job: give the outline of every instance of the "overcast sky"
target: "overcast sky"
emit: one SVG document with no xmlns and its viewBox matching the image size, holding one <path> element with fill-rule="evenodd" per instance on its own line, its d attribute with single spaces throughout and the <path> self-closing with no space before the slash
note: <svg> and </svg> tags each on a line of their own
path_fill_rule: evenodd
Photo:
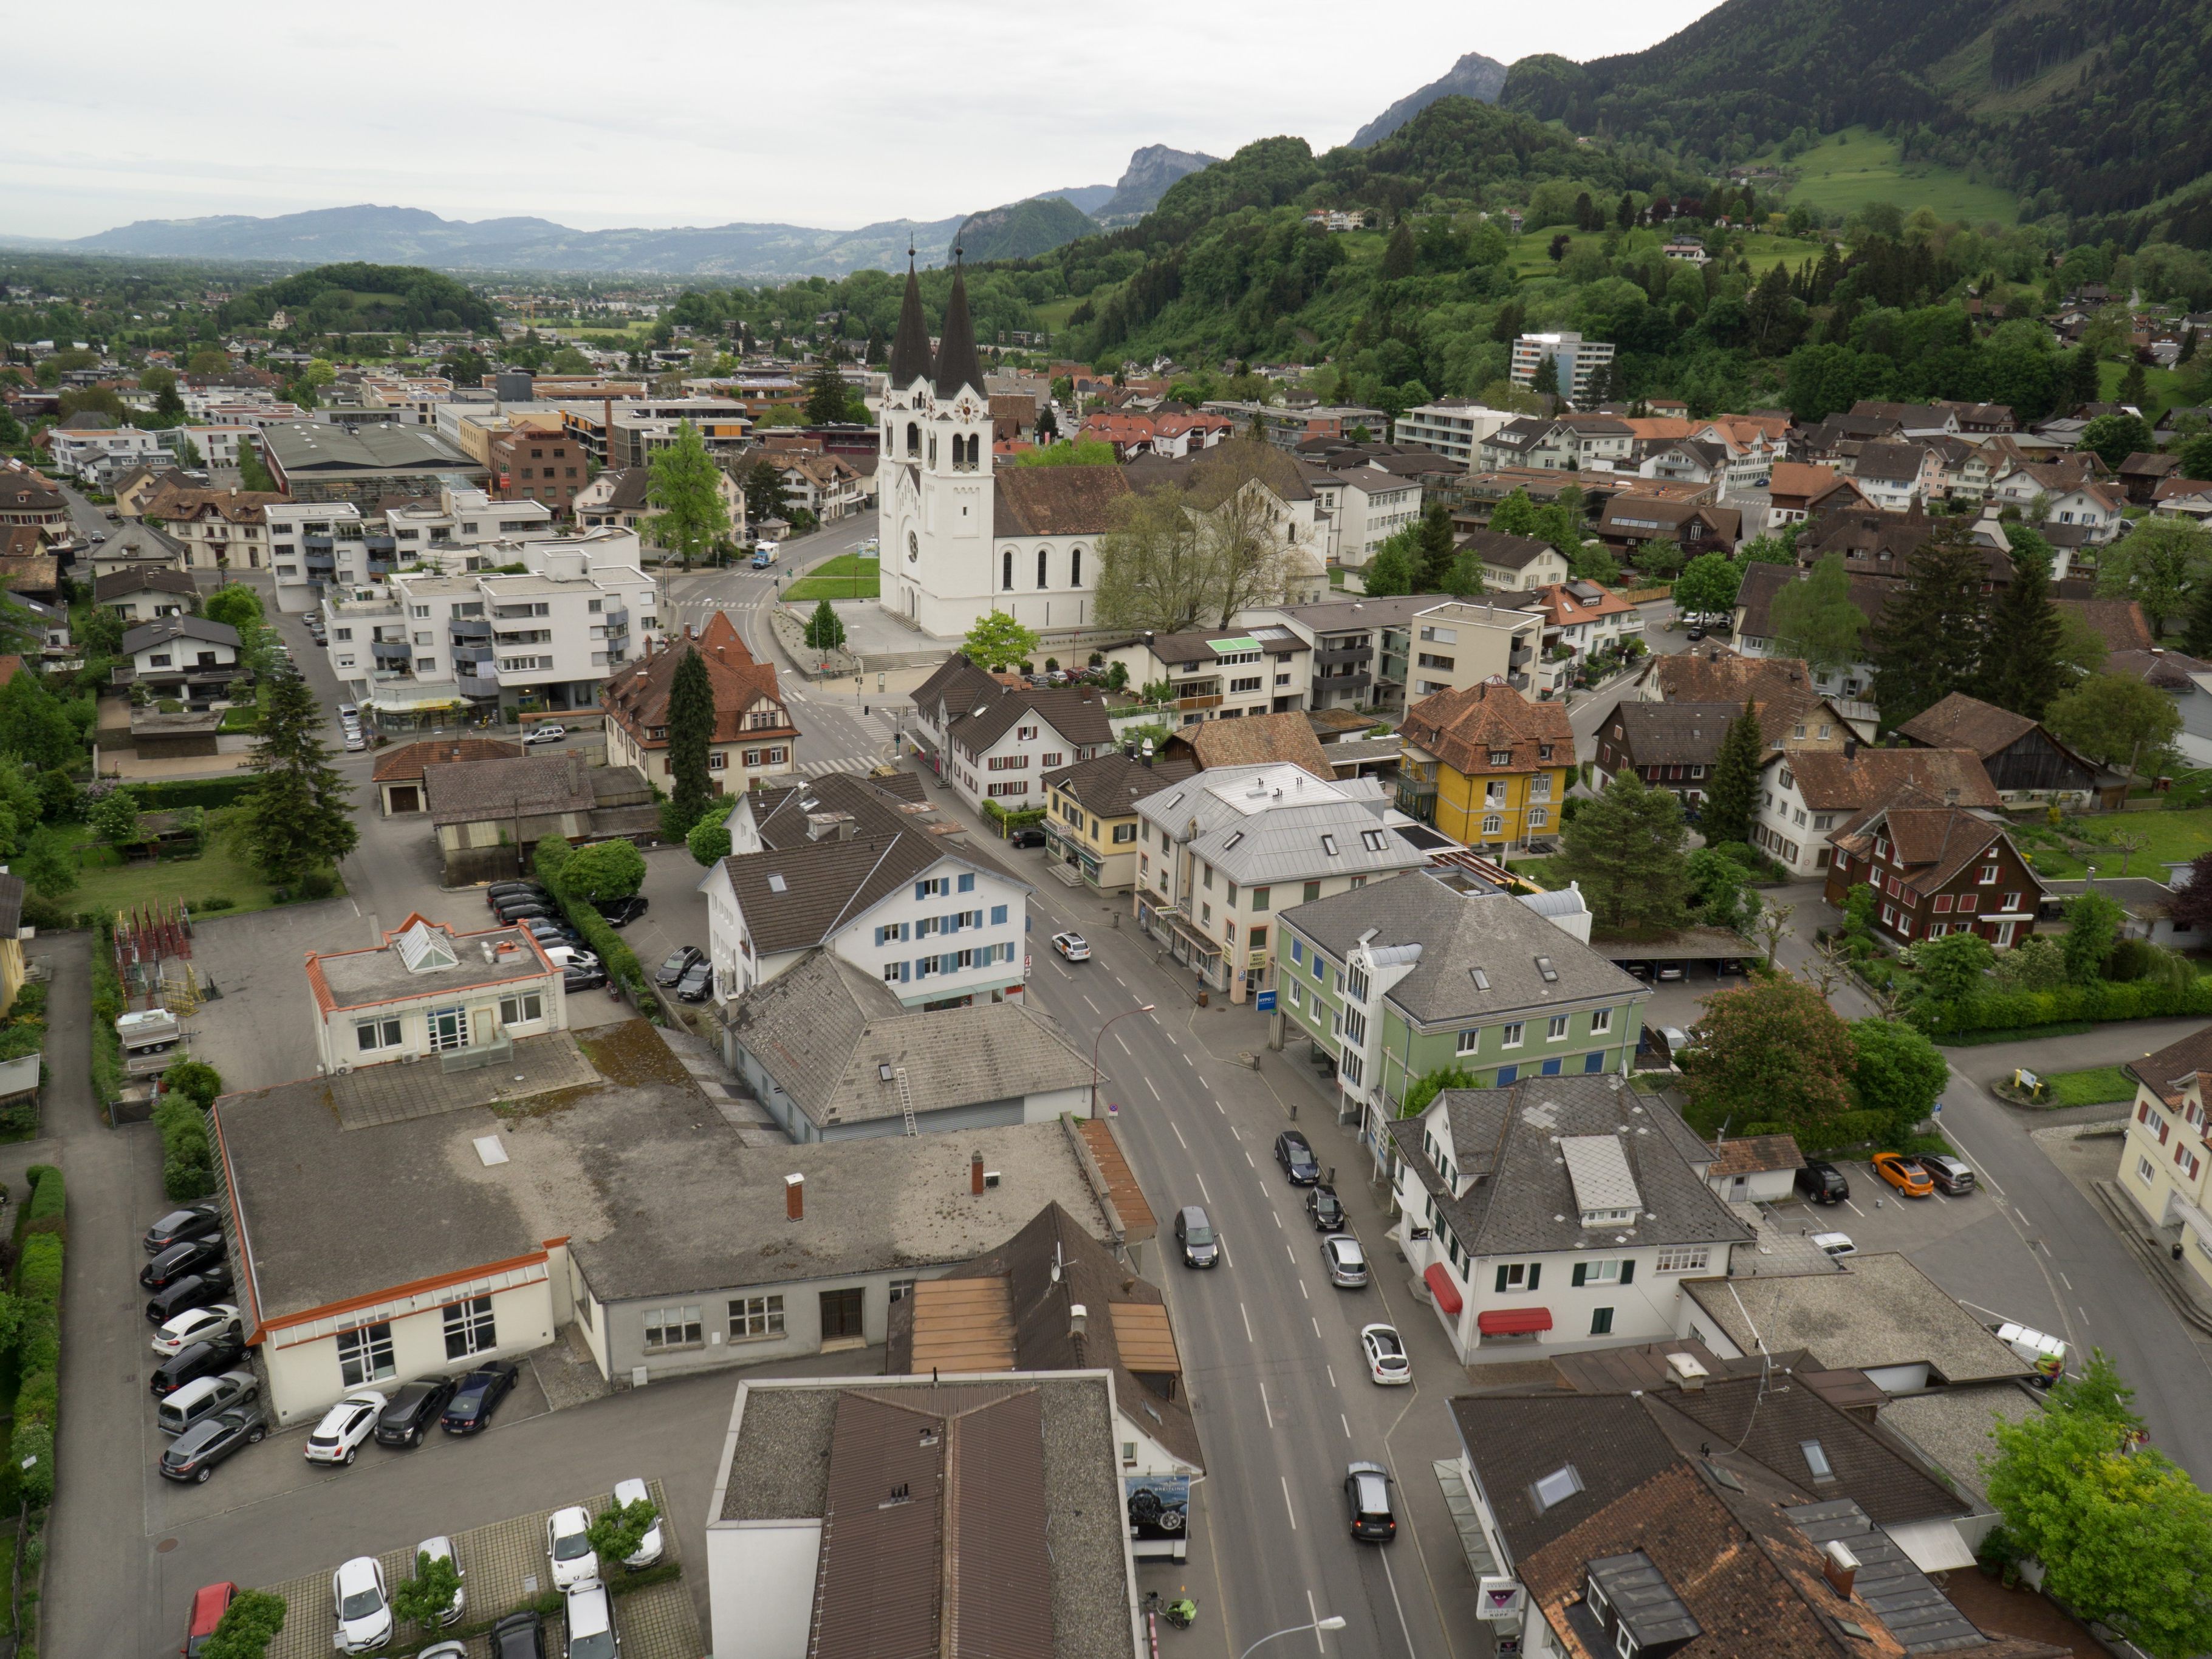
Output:
<svg viewBox="0 0 2212 1659">
<path fill-rule="evenodd" d="M 938 220 L 1060 188 L 1115 181 L 1136 147 L 1158 143 L 1223 156 L 1256 137 L 1291 132 L 1325 149 L 1473 50 L 1504 62 L 1547 51 L 1580 59 L 1648 46 L 1709 9 L 1717 0 L 1562 0 L 1526 8 L 1403 0 L 1371 13 L 1318 0 L 1234 0 L 1146 7 L 1023 6 L 979 0 L 815 0 L 805 5 L 744 0 L 542 1 L 522 8 L 395 0 L 376 5 L 122 3 L 13 8 L 7 121 L 0 125 L 0 230 L 27 235 L 77 236 L 139 218 L 278 213 L 366 202 L 424 208 L 453 219 L 534 215 L 583 228 L 773 221 L 839 229 L 900 216 Z"/>
</svg>

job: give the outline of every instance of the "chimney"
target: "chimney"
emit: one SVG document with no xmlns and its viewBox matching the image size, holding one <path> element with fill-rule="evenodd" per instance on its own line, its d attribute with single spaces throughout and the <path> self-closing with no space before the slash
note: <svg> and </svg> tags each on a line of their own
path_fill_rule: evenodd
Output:
<svg viewBox="0 0 2212 1659">
<path fill-rule="evenodd" d="M 1087 1310 L 1085 1304 L 1078 1303 L 1071 1305 L 1069 1311 L 1070 1336 L 1079 1341 L 1085 1335 L 1087 1323 Z"/>
<path fill-rule="evenodd" d="M 978 1152 L 972 1154 L 970 1170 L 971 1195 L 980 1196 L 985 1192 L 984 1164 L 982 1154 Z"/>
<path fill-rule="evenodd" d="M 1824 1574 L 1831 1586 L 1841 1598 L 1850 1601 L 1853 1595 L 1856 1574 L 1860 1564 L 1859 1559 L 1843 1540 L 1836 1539 L 1829 1541 L 1824 1547 L 1822 1563 Z"/>
<path fill-rule="evenodd" d="M 1859 746 L 1859 741 L 1856 736 L 1846 736 L 1844 744 L 1844 757 L 1848 761 L 1855 760 Z"/>
<path fill-rule="evenodd" d="M 805 1177 L 800 1172 L 785 1176 L 787 1193 L 787 1218 L 794 1223 L 804 1218 L 803 1188 Z"/>
</svg>

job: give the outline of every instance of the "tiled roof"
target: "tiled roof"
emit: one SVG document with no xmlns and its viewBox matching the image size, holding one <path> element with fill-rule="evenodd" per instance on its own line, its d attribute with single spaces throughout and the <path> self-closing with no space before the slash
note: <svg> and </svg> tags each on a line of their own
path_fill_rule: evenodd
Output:
<svg viewBox="0 0 2212 1659">
<path fill-rule="evenodd" d="M 1934 804 L 1914 791 L 1871 817 L 1859 817 L 1829 838 L 1835 845 L 1859 854 L 1885 826 L 1899 862 L 1905 867 L 1905 884 L 1920 892 L 1933 892 L 1948 884 L 1995 843 L 2008 839 L 2002 828 L 1970 811 Z"/>
<path fill-rule="evenodd" d="M 643 658 L 610 676 L 602 695 L 609 713 L 641 747 L 664 747 L 667 738 L 649 737 L 648 732 L 665 726 L 671 689 L 688 651 L 696 648 L 706 665 L 714 699 L 714 718 L 712 741 L 723 744 L 744 738 L 787 737 L 794 731 L 787 710 L 773 727 L 747 727 L 748 712 L 764 701 L 781 707 L 775 665 L 758 662 L 750 653 L 726 611 L 714 611 L 696 641 L 672 637 Z"/>
<path fill-rule="evenodd" d="M 1817 811 L 1856 811 L 1888 802 L 1910 788 L 1942 805 L 1996 808 L 2001 800 L 1978 757 L 1968 749 L 1861 749 L 1852 757 L 1841 752 L 1791 749 L 1782 760 L 1792 771 L 1808 807 Z"/>
<path fill-rule="evenodd" d="M 1802 1168 L 1805 1159 L 1793 1135 L 1784 1133 L 1741 1137 L 1722 1143 L 1708 1175 L 1728 1176 Z"/>
<path fill-rule="evenodd" d="M 27 471 L 0 470 L 0 510 L 51 512 L 66 507 L 66 497 L 58 487 L 40 476 Z"/>
<path fill-rule="evenodd" d="M 1887 483 L 1911 483 L 1917 481 L 1924 462 L 1924 451 L 1919 445 L 1894 443 L 1871 443 L 1865 446 L 1855 461 L 1855 477 L 1877 479 Z"/>
<path fill-rule="evenodd" d="M 1117 749 L 1085 762 L 1045 773 L 1042 780 L 1048 791 L 1060 791 L 1098 817 L 1106 818 L 1132 815 L 1138 799 L 1193 775 L 1199 769 L 1194 762 L 1182 758 L 1158 758 L 1150 766 Z"/>
<path fill-rule="evenodd" d="M 2130 600 L 2054 599 L 2053 603 L 2062 617 L 2077 617 L 2104 641 L 2109 651 L 2148 650 L 2156 643 L 2139 603 Z"/>
<path fill-rule="evenodd" d="M 729 857 L 724 860 L 756 951 L 763 956 L 813 947 L 952 850 L 920 833 L 806 842 Z"/>
<path fill-rule="evenodd" d="M 469 761 L 428 767 L 423 775 L 427 807 L 435 825 L 562 813 L 589 813 L 596 804 L 593 791 L 581 775 L 580 762 L 571 755 Z"/>
<path fill-rule="evenodd" d="M 1115 466 L 1018 466 L 997 471 L 993 477 L 994 526 L 999 536 L 1100 535 L 1113 527 L 1115 504 L 1131 494 L 1131 483 Z"/>
<path fill-rule="evenodd" d="M 935 710 L 941 705 L 950 715 L 974 708 L 997 693 L 1006 682 L 971 664 L 965 657 L 956 653 L 934 670 L 913 695 L 918 708 Z"/>
<path fill-rule="evenodd" d="M 259 524 L 264 521 L 264 509 L 267 505 L 285 503 L 289 499 L 280 493 L 191 488 L 172 485 L 161 488 L 142 505 L 143 517 L 166 521 L 216 517 L 233 523 Z"/>
<path fill-rule="evenodd" d="M 1465 534 L 1459 544 L 1476 553 L 1484 563 L 1504 568 L 1520 570 L 1553 550 L 1550 544 L 1536 538 L 1476 529 Z"/>
<path fill-rule="evenodd" d="M 146 647 L 177 639 L 190 639 L 236 648 L 240 638 L 235 628 L 197 616 L 180 615 L 157 618 L 129 629 L 123 635 L 122 647 L 125 654 L 134 654 Z"/>
<path fill-rule="evenodd" d="M 94 602 L 103 605 L 146 591 L 164 592 L 191 598 L 197 595 L 198 589 L 191 577 L 184 572 L 164 568 L 118 570 L 94 579 Z"/>
<path fill-rule="evenodd" d="M 1551 584 L 1536 590 L 1522 609 L 1541 609 L 1553 624 L 1564 627 L 1586 623 L 1604 617 L 1632 613 L 1638 608 L 1625 598 L 1593 583 Z"/>
<path fill-rule="evenodd" d="M 1477 684 L 1437 692 L 1413 705 L 1400 728 L 1401 734 L 1464 776 L 1532 771 L 1547 765 L 1571 765 L 1576 738 L 1564 703 L 1530 701 L 1501 678 L 1495 676 Z M 1493 757 L 1502 752 L 1510 757 L 1503 765 L 1494 763 Z"/>
<path fill-rule="evenodd" d="M 386 751 L 379 757 L 372 775 L 373 783 L 419 781 L 428 766 L 459 762 L 516 759 L 525 753 L 520 744 L 503 740 L 466 737 L 416 742 Z"/>
<path fill-rule="evenodd" d="M 2202 1072 L 2212 1072 L 2212 1025 L 2209 1025 L 2142 1059 L 2124 1063 L 2124 1068 L 2162 1098 L 2174 1093 L 2192 1076 Z"/>
<path fill-rule="evenodd" d="M 1771 609 L 1774 599 L 1790 582 L 1805 578 L 1809 573 L 1801 567 L 1759 560 L 1745 567 L 1735 605 L 1741 617 L 1735 630 L 1739 638 L 1770 638 L 1772 635 Z M 1850 572 L 1847 576 L 1849 597 L 1871 625 L 1879 619 L 1892 586 L 1879 576 Z"/>
<path fill-rule="evenodd" d="M 1184 783 L 1169 786 L 1139 802 L 1139 814 L 1170 835 L 1188 836 L 1187 850 L 1242 886 L 1252 886 L 1340 875 L 1377 876 L 1425 866 L 1428 856 L 1383 822 L 1388 799 L 1382 786 L 1370 779 L 1337 779 L 1326 772 L 1317 778 L 1297 765 L 1279 763 L 1206 769 Z"/>
<path fill-rule="evenodd" d="M 1324 749 L 1303 713 L 1252 714 L 1234 720 L 1212 720 L 1182 728 L 1169 738 L 1166 753 L 1187 757 L 1204 769 L 1285 763 L 1298 766 L 1324 780 L 1335 775 Z"/>
<path fill-rule="evenodd" d="M 2037 729 L 2037 721 L 1980 701 L 1961 692 L 1954 692 L 1897 728 L 1899 733 L 1921 746 L 1938 749 L 1968 748 L 1986 761 Z"/>
<path fill-rule="evenodd" d="M 1043 721 L 1073 746 L 1111 744 L 1114 736 L 1103 699 L 1087 689 L 1044 690 L 1000 686 L 999 695 L 955 717 L 947 726 L 948 737 L 980 754 L 1023 720 L 1032 718 Z"/>
<path fill-rule="evenodd" d="M 2160 690 L 2188 692 L 2197 688 L 2193 676 L 2212 672 L 2212 664 L 2173 649 L 2113 651 L 2103 664 L 2103 672 L 2140 680 Z"/>
<path fill-rule="evenodd" d="M 1717 645 L 1683 653 L 1654 656 L 1647 676 L 1664 701 L 1681 702 L 1729 702 L 1740 708 L 1746 701 L 1763 702 L 1810 690 L 1813 678 L 1803 659 L 1778 657 L 1749 658 Z"/>
</svg>

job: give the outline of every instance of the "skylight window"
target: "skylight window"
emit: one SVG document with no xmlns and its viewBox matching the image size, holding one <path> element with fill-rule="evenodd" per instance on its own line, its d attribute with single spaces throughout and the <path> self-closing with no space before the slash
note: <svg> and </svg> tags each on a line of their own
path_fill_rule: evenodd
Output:
<svg viewBox="0 0 2212 1659">
<path fill-rule="evenodd" d="M 1337 856 L 1339 851 L 1335 837 L 1333 834 L 1324 833 L 1320 836 L 1323 850 L 1326 854 L 1332 857 Z"/>
<path fill-rule="evenodd" d="M 1534 1482 L 1530 1490 L 1539 1512 L 1545 1512 L 1584 1489 L 1577 1470 L 1572 1464 L 1567 1464 Z"/>
<path fill-rule="evenodd" d="M 1814 1480 L 1820 1483 L 1835 1479 L 1831 1463 L 1820 1442 L 1817 1439 L 1808 1439 L 1801 1443 L 1801 1450 Z"/>
<path fill-rule="evenodd" d="M 1245 838 L 1244 832 L 1240 830 L 1231 834 L 1224 842 L 1222 850 L 1225 852 L 1232 849 Z"/>
<path fill-rule="evenodd" d="M 1533 959 L 1540 975 L 1547 983 L 1556 983 L 1559 976 L 1551 958 L 1545 955 L 1538 955 Z"/>
<path fill-rule="evenodd" d="M 1734 1491 L 1741 1492 L 1745 1490 L 1741 1479 L 1734 1472 L 1707 1461 L 1705 1467 L 1708 1473 L 1717 1482 Z"/>
<path fill-rule="evenodd" d="M 787 891 L 787 884 L 783 875 L 780 873 L 770 873 L 766 879 L 770 891 L 781 894 Z"/>
<path fill-rule="evenodd" d="M 1478 990 L 1486 992 L 1492 988 L 1486 972 L 1482 967 L 1474 967 L 1469 969 L 1474 986 Z"/>
<path fill-rule="evenodd" d="M 1364 830 L 1362 834 L 1363 845 L 1370 851 L 1381 852 L 1385 849 L 1384 832 L 1378 830 Z"/>
</svg>

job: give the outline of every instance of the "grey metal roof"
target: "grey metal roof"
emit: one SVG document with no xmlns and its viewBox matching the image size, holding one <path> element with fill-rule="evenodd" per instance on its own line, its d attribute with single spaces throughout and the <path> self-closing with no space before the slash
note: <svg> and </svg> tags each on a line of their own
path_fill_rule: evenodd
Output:
<svg viewBox="0 0 2212 1659">
<path fill-rule="evenodd" d="M 1388 801 L 1382 785 L 1370 779 L 1323 781 L 1295 764 L 1274 764 L 1209 769 L 1194 779 L 1157 793 L 1137 804 L 1139 815 L 1179 841 L 1188 838 L 1191 853 L 1243 886 L 1340 875 L 1376 874 L 1417 868 L 1427 863 L 1427 854 L 1397 835 L 1383 820 Z"/>
<path fill-rule="evenodd" d="M 283 471 L 290 474 L 344 474 L 349 472 L 441 471 L 456 471 L 483 473 L 488 469 L 423 428 L 381 423 L 348 428 L 319 422 L 271 422 L 259 434 Z"/>
<path fill-rule="evenodd" d="M 1419 966 L 1389 989 L 1385 998 L 1417 1025 L 1429 1027 L 1492 1021 L 1514 1013 L 1540 1014 L 1587 1003 L 1644 998 L 1649 994 L 1638 981 L 1517 898 L 1500 893 L 1461 893 L 1425 872 L 1413 872 L 1285 911 L 1280 921 L 1340 962 L 1365 936 L 1369 949 L 1416 942 L 1423 946 Z M 1558 978 L 1547 980 L 1534 959 L 1546 957 Z M 1480 968 L 1487 987 L 1478 983 L 1472 970 Z"/>
<path fill-rule="evenodd" d="M 1437 1097 L 1437 1108 L 1447 1114 L 1458 1178 L 1464 1189 L 1455 1196 L 1423 1146 L 1424 1115 L 1389 1125 L 1401 1156 L 1413 1168 L 1467 1251 L 1477 1257 L 1635 1246 L 1735 1243 L 1749 1240 L 1753 1232 L 1705 1182 L 1656 1119 L 1672 1108 L 1638 1096 L 1616 1075 L 1527 1078 L 1505 1089 L 1448 1091 Z M 1617 1136 L 1643 1206 L 1634 1220 L 1617 1227 L 1584 1228 L 1561 1139 L 1576 1136 Z"/>
<path fill-rule="evenodd" d="M 1838 1499 L 1784 1509 L 1782 1513 L 1817 1547 L 1839 1540 L 1858 1561 L 1852 1589 L 1909 1652 L 1922 1653 L 1983 1644 L 1982 1634 L 1852 1499 Z"/>
<path fill-rule="evenodd" d="M 134 654 L 140 650 L 181 638 L 228 647 L 235 650 L 239 643 L 238 631 L 233 627 L 196 616 L 180 615 L 160 618 L 131 629 L 124 635 L 122 643 L 125 654 Z"/>
</svg>

